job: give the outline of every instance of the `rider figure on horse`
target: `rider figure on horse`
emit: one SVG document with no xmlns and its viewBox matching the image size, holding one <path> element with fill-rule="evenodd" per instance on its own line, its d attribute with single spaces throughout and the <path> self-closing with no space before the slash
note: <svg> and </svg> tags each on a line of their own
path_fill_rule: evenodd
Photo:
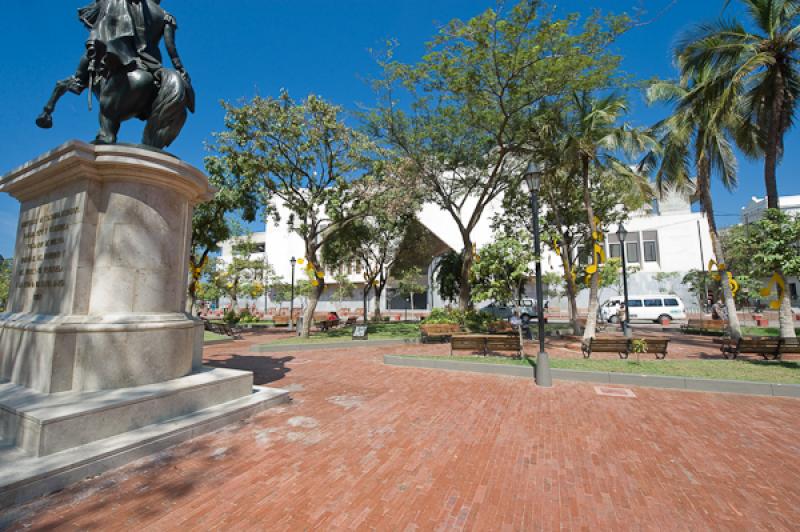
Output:
<svg viewBox="0 0 800 532">
<path fill-rule="evenodd" d="M 184 108 L 194 112 L 194 95 L 189 76 L 182 64 L 175 44 L 176 20 L 161 7 L 160 0 L 96 0 L 78 11 L 79 19 L 90 31 L 85 52 L 74 75 L 57 83 L 53 95 L 36 122 L 42 128 L 52 128 L 52 114 L 59 98 L 68 91 L 80 95 L 87 87 L 96 92 L 101 104 L 101 132 L 96 140 L 100 143 L 113 143 L 121 121 L 134 116 L 147 121 L 162 103 L 161 107 L 175 102 L 159 102 L 159 92 L 171 85 L 171 98 L 182 97 Z M 160 148 L 174 140 L 183 124 L 172 108 L 168 117 L 177 124 L 177 130 L 157 140 L 145 138 L 145 143 Z M 134 109 L 123 109 L 125 102 L 116 101 L 123 96 L 110 94 L 111 89 L 129 98 L 136 97 L 142 100 L 149 94 L 151 101 Z M 159 46 L 162 38 L 175 70 L 164 68 Z M 112 79 L 114 75 L 123 73 L 132 87 L 121 86 L 118 79 Z M 155 87 L 151 94 L 140 89 L 145 82 Z M 163 120 L 158 125 L 163 130 L 165 126 Z M 176 90 L 182 94 L 176 96 Z M 154 133 L 151 137 L 160 136 Z"/>
</svg>

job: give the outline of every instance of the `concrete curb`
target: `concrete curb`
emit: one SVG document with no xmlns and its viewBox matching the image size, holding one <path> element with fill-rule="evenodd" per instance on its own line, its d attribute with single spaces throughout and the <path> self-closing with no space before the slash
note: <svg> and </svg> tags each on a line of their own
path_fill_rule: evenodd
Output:
<svg viewBox="0 0 800 532">
<path fill-rule="evenodd" d="M 204 341 L 203 347 L 204 346 L 205 347 L 224 344 L 231 343 L 235 341 L 234 339 L 227 339 L 223 340 L 218 340 Z"/>
<path fill-rule="evenodd" d="M 778 384 L 743 381 L 717 380 L 680 377 L 631 374 L 627 373 L 601 372 L 551 369 L 553 379 L 558 380 L 621 385 L 702 392 L 796 398 L 800 398 L 800 385 L 790 384 Z M 534 378 L 534 368 L 525 366 L 464 362 L 445 359 L 437 360 L 385 355 L 384 364 L 394 366 L 469 372 L 517 377 Z"/>
<path fill-rule="evenodd" d="M 275 345 L 267 344 L 263 344 L 251 347 L 251 351 L 269 353 L 291 351 L 308 351 L 322 349 L 351 349 L 361 347 L 378 347 L 387 346 L 410 345 L 419 343 L 419 339 L 407 339 L 403 340 L 376 340 L 356 341 L 358 340 L 324 343 L 284 344 Z"/>
</svg>

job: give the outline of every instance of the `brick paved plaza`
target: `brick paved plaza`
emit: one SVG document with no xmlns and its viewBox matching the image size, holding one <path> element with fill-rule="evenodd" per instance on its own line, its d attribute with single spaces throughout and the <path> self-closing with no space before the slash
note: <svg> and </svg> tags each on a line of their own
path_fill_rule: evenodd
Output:
<svg viewBox="0 0 800 532">
<path fill-rule="evenodd" d="M 0 525 L 16 530 L 372 530 L 424 530 L 447 529 L 486 530 L 796 530 L 800 517 L 800 400 L 679 392 L 634 388 L 635 398 L 599 396 L 593 385 L 557 382 L 551 390 L 538 389 L 529 380 L 383 366 L 380 356 L 399 350 L 347 344 L 342 349 L 260 354 L 250 349 L 269 340 L 259 335 L 205 349 L 207 361 L 213 365 L 255 370 L 257 383 L 290 389 L 294 400 L 289 406 L 274 408 L 251 419 L 5 513 Z M 405 353 L 430 347 L 402 347 Z"/>
</svg>

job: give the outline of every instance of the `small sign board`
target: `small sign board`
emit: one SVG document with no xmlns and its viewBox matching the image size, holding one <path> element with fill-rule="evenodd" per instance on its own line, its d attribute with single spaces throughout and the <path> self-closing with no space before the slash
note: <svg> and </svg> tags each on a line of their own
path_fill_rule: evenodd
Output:
<svg viewBox="0 0 800 532">
<path fill-rule="evenodd" d="M 353 329 L 352 340 L 368 340 L 368 325 L 356 325 Z"/>
</svg>

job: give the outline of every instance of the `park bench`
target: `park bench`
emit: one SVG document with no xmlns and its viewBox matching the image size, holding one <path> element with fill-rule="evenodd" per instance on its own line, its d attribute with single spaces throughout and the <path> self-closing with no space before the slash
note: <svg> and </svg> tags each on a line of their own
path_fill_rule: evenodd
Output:
<svg viewBox="0 0 800 532">
<path fill-rule="evenodd" d="M 424 324 L 420 326 L 421 342 L 425 343 L 429 340 L 434 339 L 438 341 L 448 341 L 453 335 L 461 332 L 460 326 L 456 324 Z"/>
<path fill-rule="evenodd" d="M 451 346 L 450 355 L 452 356 L 454 351 L 463 351 L 478 352 L 485 356 L 490 353 L 505 352 L 509 351 L 514 352 L 515 356 L 521 356 L 522 352 L 522 346 L 518 337 L 501 335 L 455 335 L 451 337 L 450 346 Z"/>
<path fill-rule="evenodd" d="M 273 322 L 275 327 L 288 327 L 289 323 L 289 317 L 284 315 L 280 315 L 278 316 L 274 316 L 273 318 Z"/>
<path fill-rule="evenodd" d="M 219 335 L 228 336 L 234 339 L 240 339 L 242 330 L 241 328 L 235 326 L 231 326 L 225 323 L 215 323 L 207 320 L 203 320 L 205 330 Z"/>
<path fill-rule="evenodd" d="M 738 340 L 728 339 L 721 340 L 721 351 L 724 357 L 728 359 L 735 359 L 741 354 L 756 354 L 762 356 L 765 360 L 770 358 L 777 359 L 781 354 L 780 347 L 783 339 L 776 337 L 759 337 L 755 338 L 742 338 Z"/>
<path fill-rule="evenodd" d="M 355 325 L 358 321 L 358 317 L 356 316 L 349 316 L 346 321 L 345 326 L 351 326 Z"/>
<path fill-rule="evenodd" d="M 689 319 L 687 323 L 683 326 L 681 328 L 684 333 L 690 334 L 693 332 L 698 332 L 702 334 L 713 333 L 724 334 L 727 329 L 727 323 L 721 320 L 701 319 Z"/>
<path fill-rule="evenodd" d="M 460 336 L 452 336 L 450 340 L 450 356 L 452 356 L 454 351 L 463 351 L 478 352 L 485 356 L 486 352 L 486 341 L 484 336 L 474 336 L 468 335 Z"/>
<path fill-rule="evenodd" d="M 236 326 L 232 326 L 224 323 L 220 325 L 221 329 L 224 335 L 231 337 L 233 339 L 241 339 L 242 329 Z"/>
<path fill-rule="evenodd" d="M 668 353 L 669 339 L 659 338 L 634 339 L 620 338 L 592 338 L 587 342 L 582 343 L 582 350 L 584 358 L 590 358 L 592 353 L 617 353 L 621 359 L 627 359 L 633 351 L 634 342 L 645 341 L 647 346 L 647 353 L 652 353 L 658 359 L 664 359 Z"/>
<path fill-rule="evenodd" d="M 800 339 L 796 338 L 783 338 L 780 345 L 779 352 L 779 358 L 783 358 L 781 357 L 788 354 L 793 355 L 800 355 Z"/>
<path fill-rule="evenodd" d="M 327 331 L 334 328 L 338 327 L 341 323 L 340 319 L 333 320 L 329 320 L 324 320 L 316 322 L 321 331 Z"/>
<path fill-rule="evenodd" d="M 509 351 L 514 352 L 516 356 L 522 357 L 522 346 L 519 336 L 503 335 L 499 336 L 486 336 L 486 353 L 502 352 Z"/>
</svg>

